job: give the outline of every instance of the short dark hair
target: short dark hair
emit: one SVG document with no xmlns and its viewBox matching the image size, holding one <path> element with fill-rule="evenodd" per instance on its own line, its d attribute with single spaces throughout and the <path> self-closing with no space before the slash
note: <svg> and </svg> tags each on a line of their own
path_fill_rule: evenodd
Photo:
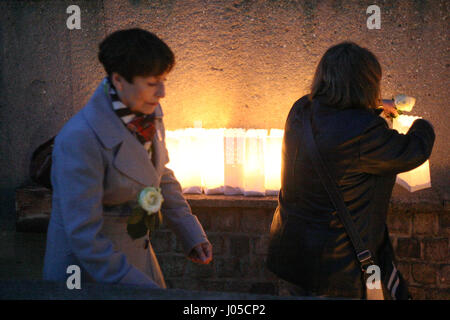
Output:
<svg viewBox="0 0 450 320">
<path fill-rule="evenodd" d="M 352 42 L 343 42 L 328 49 L 321 59 L 317 67 L 311 87 L 310 99 L 318 98 L 325 103 L 336 108 L 344 109 L 349 108 L 378 108 L 380 96 L 381 98 L 380 85 L 382 74 L 381 67 L 375 55 L 367 49 L 363 48 Z"/>
<path fill-rule="evenodd" d="M 132 83 L 135 76 L 158 76 L 171 70 L 175 63 L 174 55 L 169 46 L 154 34 L 145 30 L 137 28 L 129 29 L 116 31 L 109 35 L 100 43 L 98 57 L 108 75 L 111 76 L 113 72 L 116 72 L 125 78 L 128 82 Z"/>
</svg>

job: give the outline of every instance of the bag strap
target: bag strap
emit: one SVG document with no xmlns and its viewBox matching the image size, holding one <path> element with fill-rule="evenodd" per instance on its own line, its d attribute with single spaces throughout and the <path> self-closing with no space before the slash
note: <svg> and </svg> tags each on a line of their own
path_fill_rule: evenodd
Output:
<svg viewBox="0 0 450 320">
<path fill-rule="evenodd" d="M 321 157 L 315 141 L 313 135 L 311 124 L 311 104 L 306 104 L 301 115 L 301 121 L 303 129 L 303 134 L 305 146 L 305 151 L 312 163 L 314 168 L 327 192 L 348 235 L 355 250 L 357 258 L 361 266 L 362 271 L 365 272 L 368 266 L 374 264 L 371 252 L 365 245 L 349 213 L 342 196 L 335 181 L 332 177 L 325 163 Z M 296 116 L 298 120 L 298 111 Z"/>
</svg>

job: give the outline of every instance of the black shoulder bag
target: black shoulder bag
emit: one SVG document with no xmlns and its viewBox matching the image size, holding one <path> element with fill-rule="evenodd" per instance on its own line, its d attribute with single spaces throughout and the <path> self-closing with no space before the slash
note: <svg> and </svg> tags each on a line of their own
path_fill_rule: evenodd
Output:
<svg viewBox="0 0 450 320">
<path fill-rule="evenodd" d="M 30 164 L 30 176 L 32 180 L 38 184 L 47 188 L 52 189 L 51 182 L 51 177 L 52 155 L 55 137 L 53 137 L 41 145 L 33 152 Z"/>
<path fill-rule="evenodd" d="M 321 157 L 315 141 L 313 135 L 311 123 L 311 109 L 314 104 L 309 103 L 305 105 L 304 110 L 297 110 L 296 116 L 302 125 L 303 131 L 303 138 L 305 145 L 305 151 L 312 163 L 314 168 L 329 196 L 336 210 L 338 216 L 346 231 L 355 250 L 356 257 L 361 267 L 366 285 L 369 275 L 366 271 L 370 266 L 375 264 L 374 256 L 363 242 L 360 235 L 355 226 L 341 194 L 335 181 L 332 177 L 325 163 Z M 366 288 L 366 299 L 383 299 L 388 300 L 406 299 L 410 298 L 408 292 L 406 282 L 396 268 L 394 263 L 395 259 L 393 249 L 391 245 L 386 225 L 384 239 L 384 243 L 377 254 L 377 259 L 381 273 L 381 283 L 382 291 Z M 300 117 L 299 112 L 302 113 Z"/>
</svg>

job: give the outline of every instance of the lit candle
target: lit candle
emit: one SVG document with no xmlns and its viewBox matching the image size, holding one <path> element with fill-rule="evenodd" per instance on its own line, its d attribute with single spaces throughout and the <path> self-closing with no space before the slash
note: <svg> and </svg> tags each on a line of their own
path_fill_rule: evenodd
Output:
<svg viewBox="0 0 450 320">
<path fill-rule="evenodd" d="M 203 146 L 202 159 L 203 164 L 202 167 L 202 178 L 205 194 L 223 194 L 224 192 L 224 129 L 209 129 L 204 131 L 201 138 Z"/>
<path fill-rule="evenodd" d="M 202 170 L 202 151 L 201 138 L 203 129 L 197 128 L 186 128 L 188 129 L 181 130 L 179 138 L 178 153 L 179 158 L 178 162 L 180 167 L 177 170 L 177 176 L 183 189 L 183 193 L 189 193 L 202 194 L 202 188 L 201 174 Z"/>
<path fill-rule="evenodd" d="M 261 129 L 250 129 L 246 131 L 245 148 L 244 175 L 244 196 L 265 196 L 265 185 L 264 158 L 265 139 L 267 135 L 267 130 Z"/>
<path fill-rule="evenodd" d="M 429 166 L 429 162 L 428 160 L 420 166 L 410 171 L 398 174 L 395 182 L 402 186 L 411 192 L 431 187 L 430 171 Z M 397 130 L 399 133 L 406 134 L 409 129 L 414 121 L 421 118 L 416 116 L 399 115 L 399 116 L 393 119 L 393 129 Z"/>
<path fill-rule="evenodd" d="M 171 169 L 174 170 L 176 167 L 175 163 L 177 158 L 178 146 L 179 142 L 178 135 L 178 131 L 176 131 L 166 130 L 165 135 L 165 141 L 166 147 L 168 151 L 169 157 L 169 161 L 166 166 Z"/>
<path fill-rule="evenodd" d="M 281 187 L 281 163 L 282 141 L 284 130 L 278 129 L 271 129 L 270 134 L 266 139 L 266 148 L 264 156 L 265 162 L 265 189 L 266 195 L 278 195 L 279 191 Z"/>
<path fill-rule="evenodd" d="M 165 135 L 165 142 L 168 153 L 169 158 L 169 162 L 166 164 L 167 168 L 171 169 L 177 176 L 180 183 L 181 184 L 182 167 L 180 151 L 181 147 L 180 146 L 180 138 L 182 134 L 182 130 L 177 130 L 173 131 L 169 130 L 166 130 Z"/>
<path fill-rule="evenodd" d="M 224 138 L 224 195 L 236 195 L 243 194 L 244 190 L 244 163 L 245 141 L 245 129 L 225 129 Z"/>
</svg>

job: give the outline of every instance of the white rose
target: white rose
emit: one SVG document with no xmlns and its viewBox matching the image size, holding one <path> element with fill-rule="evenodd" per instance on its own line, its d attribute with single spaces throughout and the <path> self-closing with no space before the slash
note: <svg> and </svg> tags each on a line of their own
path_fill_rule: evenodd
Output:
<svg viewBox="0 0 450 320">
<path fill-rule="evenodd" d="M 414 106 L 415 104 L 416 99 L 413 97 L 402 94 L 400 94 L 395 97 L 395 104 L 397 109 L 406 112 L 410 112 Z"/>
<path fill-rule="evenodd" d="M 161 189 L 160 188 L 150 187 L 145 187 L 140 193 L 138 197 L 138 202 L 141 207 L 150 215 L 158 212 L 160 209 L 163 201 L 163 197 L 161 193 Z"/>
</svg>

